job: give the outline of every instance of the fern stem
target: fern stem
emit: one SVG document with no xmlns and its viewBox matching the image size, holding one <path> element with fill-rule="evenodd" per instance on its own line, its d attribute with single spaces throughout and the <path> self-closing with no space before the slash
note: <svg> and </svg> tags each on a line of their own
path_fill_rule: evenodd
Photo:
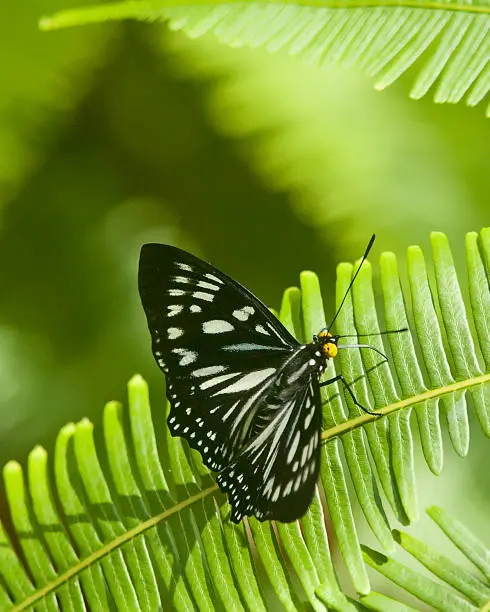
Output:
<svg viewBox="0 0 490 612">
<path fill-rule="evenodd" d="M 490 383 L 490 372 L 483 375 L 466 379 L 462 381 L 458 381 L 435 389 L 429 390 L 419 394 L 388 405 L 381 409 L 377 409 L 377 413 L 384 416 L 414 405 L 430 399 L 434 399 L 453 392 L 465 390 L 481 384 Z M 363 414 L 363 415 L 346 421 L 333 427 L 322 433 L 322 441 L 326 442 L 331 439 L 339 436 L 346 432 L 350 431 L 378 419 L 376 415 Z"/>
</svg>

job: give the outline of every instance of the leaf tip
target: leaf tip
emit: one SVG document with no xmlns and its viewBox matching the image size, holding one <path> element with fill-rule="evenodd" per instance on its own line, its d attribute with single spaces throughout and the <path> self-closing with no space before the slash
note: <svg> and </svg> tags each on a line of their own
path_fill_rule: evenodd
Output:
<svg viewBox="0 0 490 612">
<path fill-rule="evenodd" d="M 353 266 L 351 263 L 347 262 L 342 262 L 337 265 L 336 271 L 338 276 L 347 276 L 351 277 L 352 275 Z"/>
<path fill-rule="evenodd" d="M 122 405 L 116 401 L 108 401 L 104 407 L 103 415 L 104 429 L 106 433 L 112 431 L 113 425 L 121 420 Z"/>
<path fill-rule="evenodd" d="M 120 410 L 122 406 L 120 402 L 114 400 L 110 400 L 112 401 L 107 402 L 104 408 L 105 411 L 116 412 Z"/>
<path fill-rule="evenodd" d="M 471 231 L 466 233 L 465 238 L 465 243 L 468 247 L 471 246 L 476 245 L 478 241 L 479 235 L 476 231 Z"/>
<path fill-rule="evenodd" d="M 364 560 L 371 566 L 380 565 L 384 565 L 382 564 L 388 563 L 389 559 L 387 556 L 365 545 L 361 545 L 361 549 Z"/>
<path fill-rule="evenodd" d="M 430 238 L 431 242 L 435 247 L 435 245 L 440 246 L 446 246 L 448 243 L 448 239 L 445 233 L 438 231 L 434 231 L 430 233 Z"/>
<path fill-rule="evenodd" d="M 76 429 L 78 430 L 91 431 L 95 428 L 93 424 L 88 418 L 84 417 L 76 424 Z"/>
<path fill-rule="evenodd" d="M 4 465 L 3 470 L 4 474 L 7 473 L 22 472 L 22 467 L 19 462 L 13 459 L 9 461 Z"/>
<path fill-rule="evenodd" d="M 383 263 L 390 264 L 395 263 L 396 265 L 396 256 L 393 252 L 389 251 L 385 251 L 381 253 L 380 257 L 380 261 L 383 265 Z"/>
<path fill-rule="evenodd" d="M 69 437 L 73 435 L 75 431 L 76 427 L 74 423 L 70 422 L 66 424 L 60 429 L 59 436 Z"/>
<path fill-rule="evenodd" d="M 318 282 L 318 277 L 316 273 L 312 271 L 306 270 L 305 270 L 300 273 L 300 282 L 301 284 L 305 283 Z"/>
<path fill-rule="evenodd" d="M 146 381 L 145 380 L 141 374 L 135 374 L 129 379 L 128 386 L 131 386 L 146 385 Z"/>
<path fill-rule="evenodd" d="M 426 512 L 434 521 L 443 512 L 441 508 L 435 505 L 433 505 L 427 508 L 426 507 Z"/>
<path fill-rule="evenodd" d="M 300 296 L 300 290 L 298 287 L 294 286 L 290 286 L 285 289 L 283 295 L 283 299 L 297 299 L 298 296 Z"/>
<path fill-rule="evenodd" d="M 363 260 L 359 259 L 355 261 L 355 269 L 357 270 L 361 264 L 362 262 L 362 266 L 359 272 L 360 277 L 368 278 L 368 279 L 372 277 L 372 266 L 369 260 Z"/>
<path fill-rule="evenodd" d="M 139 389 L 145 389 L 147 388 L 147 384 L 144 378 L 139 374 L 134 374 L 131 378 L 128 383 L 128 388 Z"/>
<path fill-rule="evenodd" d="M 407 260 L 409 264 L 424 264 L 425 261 L 422 249 L 419 245 L 412 245 L 407 248 Z"/>
<path fill-rule="evenodd" d="M 402 532 L 397 529 L 392 529 L 392 534 L 394 541 L 398 543 L 399 544 L 401 544 L 402 538 Z"/>
<path fill-rule="evenodd" d="M 29 460 L 36 460 L 34 461 L 42 460 L 46 459 L 48 454 L 45 448 L 40 445 L 36 445 L 31 451 L 29 454 Z"/>
<path fill-rule="evenodd" d="M 3 472 L 4 478 L 8 478 L 12 476 L 14 476 L 20 473 L 22 473 L 22 467 L 19 462 L 14 460 L 9 460 L 5 465 L 3 469 Z"/>
</svg>

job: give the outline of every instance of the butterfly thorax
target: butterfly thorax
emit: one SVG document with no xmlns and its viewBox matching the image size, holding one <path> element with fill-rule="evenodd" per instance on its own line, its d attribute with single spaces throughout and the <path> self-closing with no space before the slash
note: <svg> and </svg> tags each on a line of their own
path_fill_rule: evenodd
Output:
<svg viewBox="0 0 490 612">
<path fill-rule="evenodd" d="M 330 333 L 327 329 L 324 329 L 319 332 L 319 334 L 314 336 L 312 344 L 318 346 L 321 351 L 325 357 L 326 360 L 337 357 L 338 351 L 338 346 L 337 344 L 339 336 L 335 336 Z"/>
</svg>

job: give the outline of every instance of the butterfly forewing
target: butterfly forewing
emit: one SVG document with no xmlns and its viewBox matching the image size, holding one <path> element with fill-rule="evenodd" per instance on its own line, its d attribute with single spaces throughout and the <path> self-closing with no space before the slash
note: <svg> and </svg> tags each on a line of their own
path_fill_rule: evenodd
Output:
<svg viewBox="0 0 490 612">
<path fill-rule="evenodd" d="M 167 374 L 167 395 L 171 405 L 169 424 L 172 433 L 184 437 L 202 454 L 205 465 L 219 472 L 233 457 L 250 434 L 250 428 L 256 406 L 254 399 L 263 393 L 281 365 L 299 344 L 262 303 L 243 287 L 213 267 L 186 252 L 171 246 L 150 244 L 143 247 L 140 260 L 139 289 L 152 338 L 153 352 L 159 366 Z"/>
</svg>

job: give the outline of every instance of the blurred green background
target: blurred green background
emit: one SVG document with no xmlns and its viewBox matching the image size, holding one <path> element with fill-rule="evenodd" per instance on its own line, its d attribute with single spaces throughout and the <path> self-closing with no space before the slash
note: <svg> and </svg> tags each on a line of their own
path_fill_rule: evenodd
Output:
<svg viewBox="0 0 490 612">
<path fill-rule="evenodd" d="M 85 415 L 99 425 L 104 402 L 112 399 L 125 400 L 126 380 L 137 371 L 149 380 L 155 411 L 162 400 L 163 383 L 151 356 L 149 338 L 137 292 L 136 272 L 140 244 L 149 241 L 169 242 L 194 251 L 245 284 L 270 305 L 278 307 L 282 289 L 296 283 L 301 269 L 315 269 L 323 283 L 327 308 L 333 307 L 329 293 L 337 261 L 359 257 L 373 231 L 378 235 L 372 261 L 384 250 L 394 250 L 403 262 L 406 246 L 419 242 L 430 255 L 429 231 L 437 229 L 449 234 L 460 272 L 464 272 L 464 233 L 489 224 L 490 150 L 489 124 L 482 107 L 435 106 L 429 98 L 417 103 L 407 98 L 413 71 L 383 93 L 375 92 L 369 80 L 354 70 L 318 70 L 284 54 L 267 55 L 263 50 L 230 49 L 205 38 L 196 41 L 168 32 L 163 24 L 124 23 L 47 33 L 37 31 L 37 19 L 69 5 L 61 0 L 39 0 L 21 5 L 3 2 L 0 8 L 0 281 L 0 463 L 14 458 L 24 462 L 27 452 L 38 442 L 50 449 L 60 426 Z M 468 460 L 457 459 L 447 445 L 447 463 L 443 477 L 435 480 L 421 462 L 421 508 L 430 503 L 463 503 L 462 487 L 477 494 L 470 501 L 475 518 L 488 501 L 489 475 L 478 467 L 489 447 L 473 421 L 474 439 Z"/>
</svg>

